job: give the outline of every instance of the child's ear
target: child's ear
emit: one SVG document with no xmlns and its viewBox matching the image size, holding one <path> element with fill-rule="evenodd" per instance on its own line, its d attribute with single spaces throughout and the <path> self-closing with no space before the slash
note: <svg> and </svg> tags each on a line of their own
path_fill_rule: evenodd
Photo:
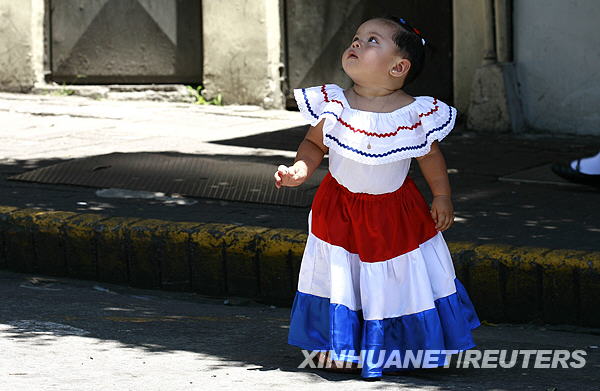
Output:
<svg viewBox="0 0 600 391">
<path fill-rule="evenodd" d="M 408 59 L 402 58 L 397 61 L 390 71 L 390 75 L 393 77 L 405 77 L 410 69 L 411 65 L 410 61 Z"/>
</svg>

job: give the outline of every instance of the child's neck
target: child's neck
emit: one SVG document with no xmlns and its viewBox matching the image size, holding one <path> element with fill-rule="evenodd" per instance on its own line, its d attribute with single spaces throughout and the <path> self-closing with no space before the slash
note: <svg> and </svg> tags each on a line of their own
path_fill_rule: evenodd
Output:
<svg viewBox="0 0 600 391">
<path fill-rule="evenodd" d="M 402 90 L 400 89 L 396 90 L 383 87 L 373 87 L 361 85 L 356 83 L 350 88 L 355 94 L 364 99 L 371 100 L 375 100 L 378 98 L 390 95 Z"/>
<path fill-rule="evenodd" d="M 389 112 L 409 104 L 416 100 L 411 96 L 405 93 L 401 88 L 396 90 L 379 87 L 365 87 L 355 83 L 346 96 L 349 103 L 353 108 L 362 110 L 382 112 Z"/>
</svg>

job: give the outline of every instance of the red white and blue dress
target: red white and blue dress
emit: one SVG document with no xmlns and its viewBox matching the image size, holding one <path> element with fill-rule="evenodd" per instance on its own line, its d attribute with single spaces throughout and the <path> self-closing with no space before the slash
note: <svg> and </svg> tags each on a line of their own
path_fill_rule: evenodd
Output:
<svg viewBox="0 0 600 391">
<path fill-rule="evenodd" d="M 463 351 L 475 346 L 471 332 L 481 324 L 466 290 L 456 276 L 450 252 L 441 232 L 436 230 L 427 202 L 408 174 L 411 158 L 427 154 L 433 141 L 443 139 L 455 125 L 456 109 L 432 97 L 419 96 L 410 104 L 387 114 L 351 109 L 341 87 L 334 84 L 293 90 L 301 113 L 314 126 L 324 119 L 323 142 L 329 149 L 329 171 L 317 191 L 309 215 L 309 233 L 300 269 L 298 287 L 292 307 L 288 343 L 307 350 L 331 351 L 335 360 L 358 362 L 358 353 L 372 351 L 372 360 L 362 360 L 362 377 L 380 377 L 382 372 L 406 369 L 401 366 L 384 367 L 390 355 L 411 350 L 413 355 L 419 350 Z M 442 357 L 431 367 L 447 364 L 449 356 Z"/>
</svg>

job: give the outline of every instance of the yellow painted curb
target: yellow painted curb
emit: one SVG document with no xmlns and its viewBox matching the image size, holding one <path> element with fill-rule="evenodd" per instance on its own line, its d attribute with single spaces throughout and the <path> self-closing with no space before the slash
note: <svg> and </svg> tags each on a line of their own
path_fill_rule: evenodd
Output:
<svg viewBox="0 0 600 391">
<path fill-rule="evenodd" d="M 192 291 L 213 296 L 241 296 L 258 298 L 282 305 L 290 304 L 297 287 L 297 280 L 308 233 L 301 230 L 227 224 L 116 217 L 101 214 L 49 211 L 0 205 L 0 253 L 0 266 L 22 272 L 37 272 L 129 284 L 142 287 Z M 597 292 L 600 287 L 600 252 L 492 244 L 479 245 L 469 242 L 447 242 L 459 279 L 464 280 L 476 308 L 482 308 L 488 320 L 521 319 L 532 314 L 540 319 L 562 321 L 573 319 L 583 325 L 600 326 L 600 319 L 595 310 L 600 303 Z"/>
<path fill-rule="evenodd" d="M 257 226 L 243 226 L 228 224 L 162 220 L 156 219 L 143 219 L 128 217 L 114 217 L 101 214 L 81 213 L 62 211 L 49 211 L 0 205 L 0 222 L 7 224 L 18 224 L 30 227 L 35 226 L 38 230 L 49 233 L 59 233 L 58 227 L 68 228 L 72 236 L 82 239 L 89 239 L 90 231 L 100 224 L 119 225 L 134 233 L 135 241 L 149 238 L 153 235 L 163 235 L 173 241 L 184 242 L 190 234 L 192 241 L 201 243 L 210 248 L 221 248 L 224 243 L 226 248 L 239 255 L 254 256 L 256 246 L 264 254 L 270 257 L 278 257 L 291 251 L 296 257 L 302 254 L 307 235 L 304 231 L 284 228 L 276 229 Z M 564 267 L 588 269 L 600 272 L 600 252 L 520 246 L 513 246 L 505 244 L 488 244 L 478 245 L 468 242 L 447 242 L 451 254 L 471 252 L 474 259 L 481 260 L 488 259 L 497 261 L 508 267 L 530 268 L 533 263 L 550 268 L 560 268 Z M 262 238 L 261 243 L 251 244 L 258 237 Z"/>
</svg>

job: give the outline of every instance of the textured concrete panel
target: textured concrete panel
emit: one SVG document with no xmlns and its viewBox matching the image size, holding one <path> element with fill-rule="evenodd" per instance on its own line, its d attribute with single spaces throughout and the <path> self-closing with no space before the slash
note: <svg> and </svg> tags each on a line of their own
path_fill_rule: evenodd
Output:
<svg viewBox="0 0 600 391">
<path fill-rule="evenodd" d="M 201 82 L 201 10 L 198 2 L 190 0 L 172 0 L 168 1 L 148 0 L 110 0 L 76 1 L 54 0 L 52 4 L 51 24 L 52 38 L 52 75 L 54 80 L 75 83 L 134 82 Z"/>
</svg>

